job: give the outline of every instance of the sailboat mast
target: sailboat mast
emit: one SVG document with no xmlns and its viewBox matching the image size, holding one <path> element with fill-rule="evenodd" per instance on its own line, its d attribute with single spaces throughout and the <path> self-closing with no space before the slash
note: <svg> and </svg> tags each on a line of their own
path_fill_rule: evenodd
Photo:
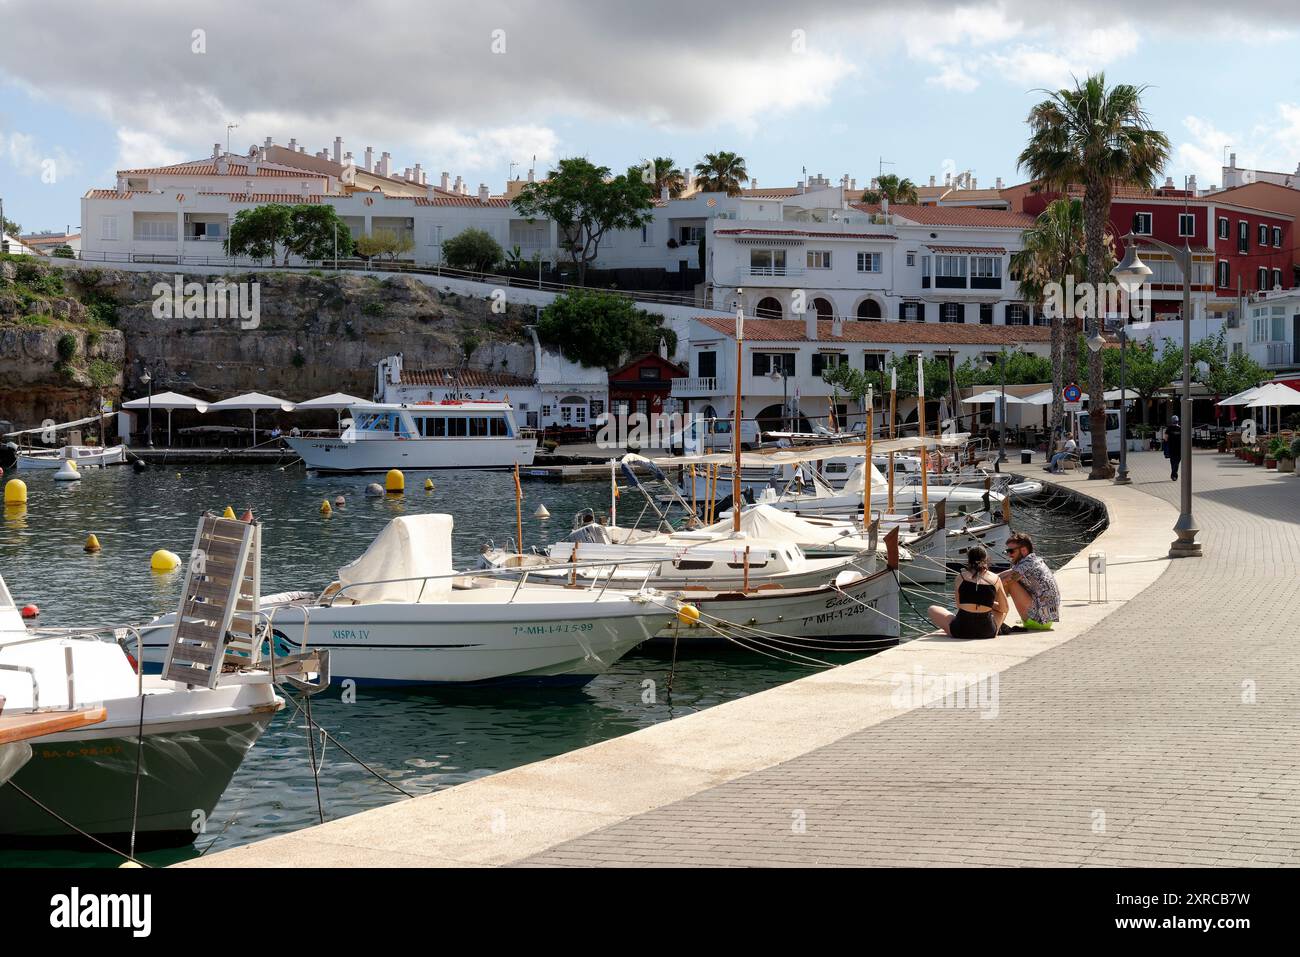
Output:
<svg viewBox="0 0 1300 957">
<path fill-rule="evenodd" d="M 743 304 L 738 301 L 736 319 L 736 350 L 737 354 L 735 396 L 735 405 L 733 419 L 733 447 L 734 451 L 732 493 L 733 531 L 739 533 L 741 528 L 741 384 L 743 369 L 743 327 L 744 323 Z"/>
</svg>

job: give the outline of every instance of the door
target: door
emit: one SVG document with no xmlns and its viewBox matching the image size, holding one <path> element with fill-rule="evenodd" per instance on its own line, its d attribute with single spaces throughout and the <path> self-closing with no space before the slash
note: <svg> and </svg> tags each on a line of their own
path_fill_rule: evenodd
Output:
<svg viewBox="0 0 1300 957">
<path fill-rule="evenodd" d="M 701 378 L 716 378 L 717 374 L 717 353 L 713 351 L 703 351 L 698 353 L 697 370 L 697 376 Z"/>
<path fill-rule="evenodd" d="M 1293 318 L 1292 339 L 1293 353 L 1292 364 L 1300 364 L 1300 314 L 1295 314 Z"/>
</svg>

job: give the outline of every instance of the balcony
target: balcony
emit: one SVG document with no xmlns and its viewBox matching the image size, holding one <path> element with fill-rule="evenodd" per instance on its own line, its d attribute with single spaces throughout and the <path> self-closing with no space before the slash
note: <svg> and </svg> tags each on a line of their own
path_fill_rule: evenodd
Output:
<svg viewBox="0 0 1300 957">
<path fill-rule="evenodd" d="M 1291 343 L 1283 341 L 1256 343 L 1250 346 L 1250 355 L 1254 360 L 1267 369 L 1274 369 L 1294 367 L 1300 364 L 1296 362 L 1294 351 Z"/>
<path fill-rule="evenodd" d="M 718 394 L 727 388 L 726 384 L 718 377 L 681 377 L 672 380 L 671 395 L 678 398 L 699 398 Z"/>
</svg>

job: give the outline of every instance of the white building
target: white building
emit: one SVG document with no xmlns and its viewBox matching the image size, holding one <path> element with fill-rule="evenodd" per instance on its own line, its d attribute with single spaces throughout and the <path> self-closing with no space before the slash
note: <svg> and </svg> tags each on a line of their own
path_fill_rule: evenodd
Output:
<svg viewBox="0 0 1300 957">
<path fill-rule="evenodd" d="M 728 308 L 739 299 L 747 312 L 766 318 L 789 318 L 806 310 L 826 319 L 925 321 L 991 325 L 1021 325 L 1044 321 L 1019 298 L 1018 284 L 1009 277 L 1010 255 L 1021 248 L 1021 232 L 1034 221 L 1024 214 L 970 207 L 844 205 L 838 202 L 841 190 L 831 189 L 763 205 L 750 202 L 742 204 L 734 219 L 712 219 L 708 242 L 714 308 Z"/>
<path fill-rule="evenodd" d="M 535 375 L 530 377 L 489 370 L 445 367 L 415 370 L 405 368 L 402 355 L 389 356 L 377 364 L 375 400 L 384 402 L 405 403 L 466 399 L 510 402 L 515 410 L 518 424 L 534 428 L 592 428 L 609 407 L 608 373 L 602 368 L 586 367 L 543 349 L 530 326 L 533 342 Z"/>
<path fill-rule="evenodd" d="M 760 419 L 770 429 L 783 418 L 783 397 L 789 411 L 784 415 L 806 418 L 812 423 L 825 425 L 836 390 L 822 378 L 823 370 L 842 363 L 867 372 L 885 370 L 891 356 L 949 358 L 957 367 L 968 359 L 977 364 L 997 360 L 1003 350 L 1029 352 L 1047 357 L 1050 352 L 1050 328 L 1042 326 L 837 321 L 819 321 L 812 312 L 800 320 L 745 319 L 741 375 L 742 419 Z M 734 414 L 737 360 L 734 319 L 708 317 L 691 320 L 689 334 L 688 377 L 672 380 L 672 395 L 678 412 L 697 412 L 707 417 L 728 417 Z M 860 411 L 838 392 L 837 422 L 844 424 L 846 415 L 860 423 Z M 915 416 L 915 402 L 907 406 Z"/>
</svg>

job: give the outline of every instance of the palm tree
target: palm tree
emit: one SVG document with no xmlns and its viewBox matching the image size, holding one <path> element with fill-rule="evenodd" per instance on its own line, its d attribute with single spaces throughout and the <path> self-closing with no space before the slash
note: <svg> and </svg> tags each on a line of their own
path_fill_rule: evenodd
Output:
<svg viewBox="0 0 1300 957">
<path fill-rule="evenodd" d="M 1047 297 L 1047 287 L 1052 283 L 1064 284 L 1068 275 L 1084 275 L 1086 268 L 1082 204 L 1079 200 L 1058 199 L 1047 206 L 1032 226 L 1022 234 L 1022 250 L 1012 255 L 1010 265 L 1018 281 L 1021 298 L 1042 305 Z M 1076 370 L 1078 366 L 1078 340 L 1073 321 L 1067 321 L 1059 308 L 1050 312 L 1051 335 L 1052 390 L 1051 435 L 1056 435 L 1063 418 L 1064 369 Z"/>
<path fill-rule="evenodd" d="M 914 205 L 920 203 L 916 185 L 909 179 L 905 178 L 900 180 L 895 174 L 885 174 L 878 177 L 877 181 L 877 188 L 865 190 L 863 196 L 863 203 L 876 204 L 887 198 L 891 204 Z"/>
<path fill-rule="evenodd" d="M 716 153 L 706 153 L 703 161 L 695 165 L 696 185 L 701 191 L 712 192 L 725 192 L 730 196 L 740 195 L 742 184 L 749 180 L 744 158 L 732 152 L 723 151 Z"/>
<path fill-rule="evenodd" d="M 676 168 L 673 159 L 668 157 L 655 157 L 652 161 L 648 160 L 643 162 L 642 169 L 655 177 L 651 185 L 654 198 L 658 198 L 662 193 L 663 188 L 667 187 L 671 198 L 678 198 L 685 190 L 687 185 L 685 176 L 681 170 Z"/>
<path fill-rule="evenodd" d="M 1123 84 L 1107 89 L 1103 73 L 1087 77 L 1073 89 L 1058 89 L 1032 108 L 1027 119 L 1030 130 L 1030 139 L 1018 158 L 1018 165 L 1046 187 L 1066 192 L 1072 185 L 1082 186 L 1087 279 L 1098 291 L 1106 281 L 1105 262 L 1105 238 L 1113 189 L 1117 186 L 1148 186 L 1162 171 L 1170 156 L 1170 142 L 1165 134 L 1153 128 L 1140 100 L 1146 88 Z M 1098 351 L 1089 354 L 1088 371 L 1092 449 L 1106 449 L 1102 355 Z M 1090 478 L 1106 478 L 1111 474 L 1107 456 L 1094 454 Z"/>
</svg>

